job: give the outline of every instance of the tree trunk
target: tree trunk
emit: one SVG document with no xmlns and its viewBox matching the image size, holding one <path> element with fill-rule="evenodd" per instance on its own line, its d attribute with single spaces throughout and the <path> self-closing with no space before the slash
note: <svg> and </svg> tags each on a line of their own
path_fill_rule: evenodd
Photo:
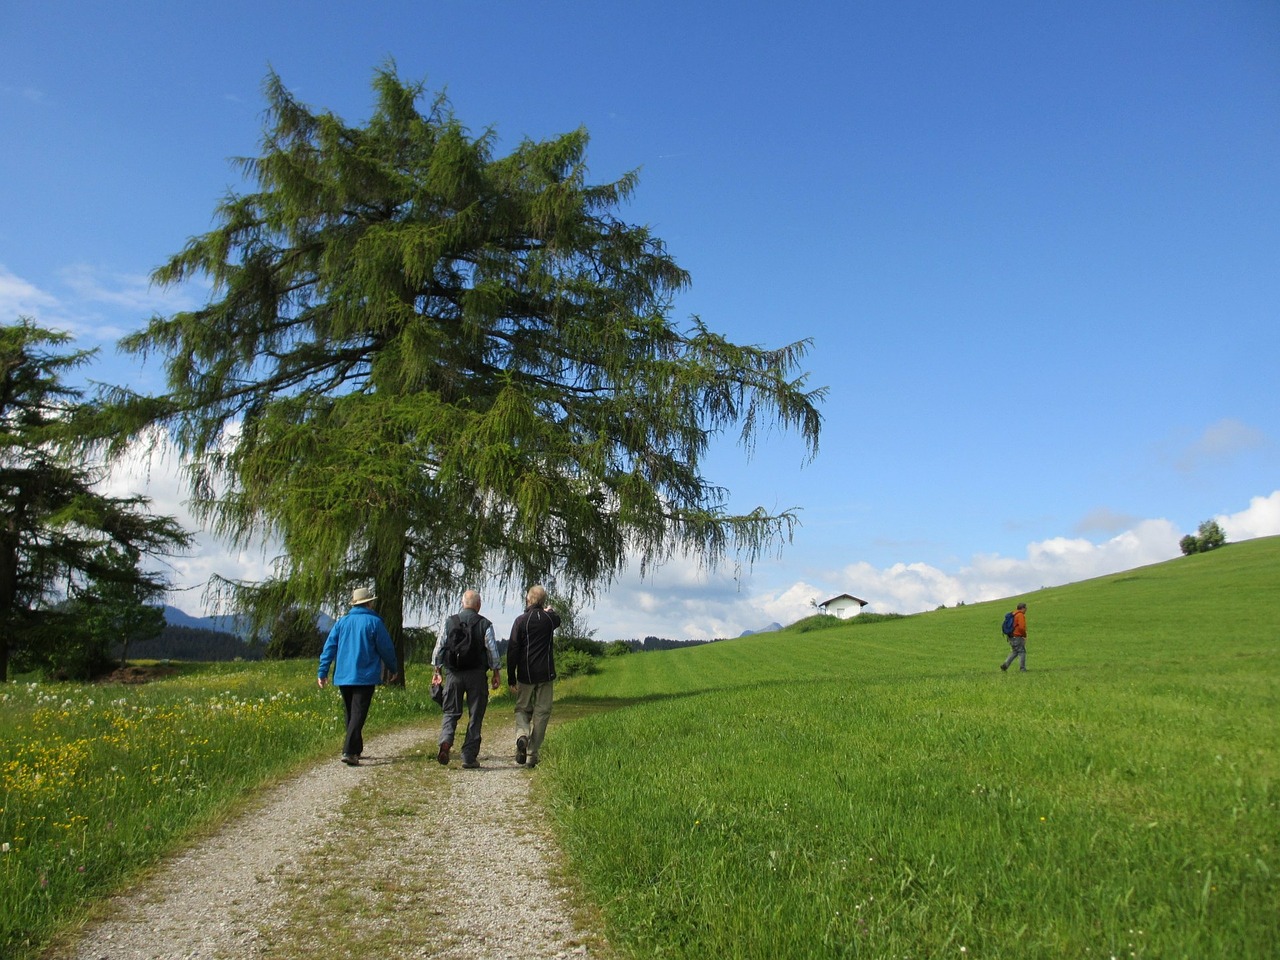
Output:
<svg viewBox="0 0 1280 960">
<path fill-rule="evenodd" d="M 406 675 L 405 644 L 403 625 L 404 611 L 405 566 L 407 559 L 407 540 L 401 536 L 399 549 L 394 557 L 387 557 L 384 562 L 378 564 L 375 579 L 375 589 L 378 597 L 377 608 L 391 636 L 400 670 L 396 684 L 404 687 Z"/>
</svg>

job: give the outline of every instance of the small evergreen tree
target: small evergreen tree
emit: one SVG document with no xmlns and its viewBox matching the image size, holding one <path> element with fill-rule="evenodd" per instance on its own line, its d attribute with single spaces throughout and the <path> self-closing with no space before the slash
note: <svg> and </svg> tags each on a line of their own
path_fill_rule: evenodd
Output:
<svg viewBox="0 0 1280 960">
<path fill-rule="evenodd" d="M 22 317 L 16 324 L 0 327 L 0 682 L 7 680 L 10 656 L 19 655 L 24 666 L 49 665 L 59 660 L 58 645 L 88 644 L 89 649 L 72 657 L 78 671 L 90 669 L 95 641 L 67 610 L 67 601 L 87 600 L 99 589 L 133 590 L 139 600 L 165 590 L 164 578 L 141 570 L 138 561 L 144 556 L 167 555 L 188 545 L 191 537 L 171 517 L 150 515 L 146 497 L 109 498 L 94 490 L 104 471 L 89 463 L 89 452 L 114 430 L 101 405 L 84 400 L 83 392 L 64 384 L 63 375 L 90 360 L 93 351 L 62 351 L 70 336 L 44 329 Z"/>
</svg>

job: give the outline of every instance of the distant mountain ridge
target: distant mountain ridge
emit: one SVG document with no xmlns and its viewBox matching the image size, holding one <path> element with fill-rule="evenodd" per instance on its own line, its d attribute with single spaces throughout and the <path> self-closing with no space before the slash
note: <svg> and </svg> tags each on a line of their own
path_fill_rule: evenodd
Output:
<svg viewBox="0 0 1280 960">
<path fill-rule="evenodd" d="M 228 633 L 244 639 L 251 639 L 248 622 L 245 618 L 233 615 L 196 617 L 170 605 L 166 605 L 163 609 L 165 620 L 169 625 Z M 318 629 L 326 632 L 332 627 L 334 620 L 326 615 L 318 614 L 316 620 Z"/>
<path fill-rule="evenodd" d="M 778 622 L 774 622 L 763 628 L 755 630 L 747 630 L 742 632 L 739 636 L 740 638 L 758 634 L 773 632 L 779 631 L 783 629 L 782 625 Z"/>
</svg>

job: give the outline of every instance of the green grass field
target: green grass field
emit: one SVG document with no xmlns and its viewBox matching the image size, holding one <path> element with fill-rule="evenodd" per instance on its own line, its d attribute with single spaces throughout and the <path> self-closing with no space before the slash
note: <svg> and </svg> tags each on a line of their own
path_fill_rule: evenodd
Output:
<svg viewBox="0 0 1280 960">
<path fill-rule="evenodd" d="M 614 939 L 641 957 L 1271 957 L 1280 955 L 1280 819 L 1276 786 L 1280 702 L 1276 654 L 1280 627 L 1280 539 L 1271 538 L 1019 598 L 1029 602 L 1029 673 L 997 670 L 1008 650 L 998 624 L 1015 600 L 957 608 L 881 623 L 808 620 L 786 631 L 681 651 L 607 660 L 602 673 L 565 684 L 560 707 L 584 716 L 555 734 L 548 793 L 575 872 L 606 913 Z"/>
<path fill-rule="evenodd" d="M 782 632 L 678 651 L 605 658 L 600 673 L 562 682 L 538 783 L 580 888 L 598 905 L 616 945 L 638 958 L 1035 957 L 1269 958 L 1280 955 L 1280 814 L 1275 783 L 1280 742 L 1280 538 L 1269 538 L 1029 596 L 1029 672 L 1003 674 L 1000 619 L 1018 598 L 880 622 L 812 618 Z M 312 664 L 224 664 L 134 689 L 17 684 L 0 687 L 0 958 L 33 959 L 51 936 L 160 855 L 233 812 L 249 790 L 338 749 L 341 707 L 334 690 L 316 691 Z M 369 730 L 438 718 L 420 671 L 408 691 L 382 691 L 375 702 Z"/>
<path fill-rule="evenodd" d="M 235 809 L 247 792 L 323 755 L 336 756 L 342 737 L 342 705 L 336 689 L 317 690 L 314 663 L 280 662 L 188 666 L 181 676 L 140 686 L 85 686 L 66 684 L 11 683 L 0 687 L 0 959 L 17 960 L 35 956 L 58 929 L 77 920 L 92 901 L 105 896 L 164 853 Z M 380 690 L 370 717 L 369 732 L 422 718 L 433 711 L 424 685 L 416 692 Z"/>
</svg>

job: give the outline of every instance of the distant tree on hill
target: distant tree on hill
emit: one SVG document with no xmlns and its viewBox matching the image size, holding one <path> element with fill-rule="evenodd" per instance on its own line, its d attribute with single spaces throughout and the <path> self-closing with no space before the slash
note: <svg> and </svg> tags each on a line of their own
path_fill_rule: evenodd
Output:
<svg viewBox="0 0 1280 960">
<path fill-rule="evenodd" d="M 690 280 L 651 231 L 617 216 L 638 182 L 634 172 L 608 184 L 588 182 L 585 129 L 540 142 L 524 140 L 508 156 L 495 156 L 496 132 L 472 137 L 442 95 L 422 104 L 422 85 L 403 82 L 390 67 L 376 72 L 373 115 L 360 127 L 302 103 L 271 73 L 261 155 L 241 162 L 256 188 L 221 201 L 213 231 L 195 237 L 153 275 L 161 286 L 207 277 L 212 298 L 198 309 L 156 319 L 122 344 L 131 352 L 163 356 L 169 391 L 160 399 L 117 394 L 138 423 L 165 424 L 190 465 L 195 513 L 236 543 L 255 543 L 265 532 L 278 537 L 284 551 L 273 584 L 227 583 L 237 604 L 258 611 L 258 626 L 288 606 L 323 607 L 355 585 L 372 584 L 403 663 L 404 608 L 452 601 L 458 582 L 527 585 L 558 573 L 570 590 L 591 590 L 634 561 L 642 570 L 686 550 L 713 564 L 731 550 L 752 558 L 790 538 L 795 510 L 730 512 L 725 490 L 702 475 L 705 456 L 715 437 L 732 431 L 745 448 L 774 423 L 795 431 L 816 452 L 823 390 L 808 389 L 799 367 L 809 340 L 773 347 L 736 344 L 695 318 L 680 326 L 669 318 L 674 297 Z"/>
<path fill-rule="evenodd" d="M 1185 555 L 1207 552 L 1226 544 L 1226 537 L 1224 532 L 1215 520 L 1206 520 L 1199 525 L 1197 534 L 1184 536 L 1179 543 L 1181 551 Z"/>
</svg>

